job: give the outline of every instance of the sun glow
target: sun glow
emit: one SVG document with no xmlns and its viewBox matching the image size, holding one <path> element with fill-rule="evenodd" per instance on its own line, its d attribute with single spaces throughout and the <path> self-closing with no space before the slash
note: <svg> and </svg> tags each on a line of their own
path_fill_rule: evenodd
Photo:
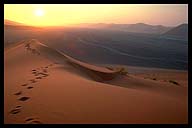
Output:
<svg viewBox="0 0 192 128">
<path fill-rule="evenodd" d="M 163 5 L 133 4 L 4 4 L 4 19 L 8 19 L 14 21 L 23 23 L 28 25 L 37 26 L 55 26 L 70 25 L 84 23 L 117 23 L 123 24 L 146 23 L 154 25 L 177 25 L 184 22 L 188 22 L 188 4 L 178 5 Z"/>
<path fill-rule="evenodd" d="M 44 10 L 40 9 L 36 9 L 35 11 L 35 15 L 40 17 L 44 15 Z"/>
</svg>

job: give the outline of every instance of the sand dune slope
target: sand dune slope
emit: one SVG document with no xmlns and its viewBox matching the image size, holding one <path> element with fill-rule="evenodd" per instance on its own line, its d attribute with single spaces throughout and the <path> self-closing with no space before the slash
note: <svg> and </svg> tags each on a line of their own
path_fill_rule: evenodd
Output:
<svg viewBox="0 0 192 128">
<path fill-rule="evenodd" d="M 120 75 L 120 71 L 113 71 L 103 67 L 100 67 L 85 63 L 72 58 L 35 40 L 27 40 L 14 47 L 7 49 L 4 53 L 4 76 L 4 98 L 4 122 L 7 123 L 188 123 L 187 113 L 188 115 L 187 86 L 177 86 L 170 83 L 145 79 L 143 77 L 132 75 Z"/>
<path fill-rule="evenodd" d="M 49 47 L 39 42 L 38 40 L 33 39 L 24 42 L 26 47 L 28 51 L 30 51 L 35 54 L 40 55 L 40 54 L 45 57 L 49 59 L 54 62 L 61 64 L 67 64 L 72 66 L 86 73 L 95 80 L 98 81 L 110 80 L 117 76 L 119 72 L 120 71 L 113 71 L 106 68 L 96 66 L 82 62 L 56 50 Z"/>
</svg>

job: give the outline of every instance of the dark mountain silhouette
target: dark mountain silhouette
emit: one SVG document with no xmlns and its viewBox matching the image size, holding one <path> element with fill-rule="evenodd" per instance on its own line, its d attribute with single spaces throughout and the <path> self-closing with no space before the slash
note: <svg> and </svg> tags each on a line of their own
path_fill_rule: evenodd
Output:
<svg viewBox="0 0 192 128">
<path fill-rule="evenodd" d="M 128 31 L 130 32 L 143 33 L 147 33 L 160 34 L 165 32 L 171 29 L 171 27 L 167 27 L 160 25 L 150 25 L 142 23 L 138 23 L 136 24 L 132 24 L 128 27 Z"/>
<path fill-rule="evenodd" d="M 171 29 L 173 27 L 168 27 L 160 25 L 150 25 L 142 23 L 132 24 L 107 24 L 103 23 L 93 24 L 89 24 L 83 23 L 85 24 L 79 24 L 78 26 L 82 27 L 95 28 L 104 29 L 117 30 L 129 32 L 140 33 L 158 34 L 161 34 Z"/>
<path fill-rule="evenodd" d="M 182 24 L 164 33 L 163 36 L 169 37 L 172 38 L 176 38 L 181 39 L 188 40 L 188 24 Z"/>
</svg>

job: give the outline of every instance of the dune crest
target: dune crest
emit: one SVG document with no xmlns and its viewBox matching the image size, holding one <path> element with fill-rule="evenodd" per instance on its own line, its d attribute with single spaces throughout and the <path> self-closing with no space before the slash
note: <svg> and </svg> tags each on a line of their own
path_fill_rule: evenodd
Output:
<svg viewBox="0 0 192 128">
<path fill-rule="evenodd" d="M 115 78 L 116 76 L 120 75 L 121 71 L 122 70 L 118 70 L 114 71 L 107 68 L 101 67 L 100 67 L 86 63 L 83 62 L 73 58 L 55 49 L 53 49 L 49 47 L 44 44 L 40 43 L 39 41 L 35 39 L 31 39 L 31 40 L 24 41 L 25 47 L 28 51 L 32 51 L 30 52 L 37 55 L 41 55 L 51 60 L 56 63 L 62 64 L 66 64 L 66 63 L 78 69 L 87 74 L 93 79 L 97 81 L 102 81 L 111 80 Z"/>
</svg>

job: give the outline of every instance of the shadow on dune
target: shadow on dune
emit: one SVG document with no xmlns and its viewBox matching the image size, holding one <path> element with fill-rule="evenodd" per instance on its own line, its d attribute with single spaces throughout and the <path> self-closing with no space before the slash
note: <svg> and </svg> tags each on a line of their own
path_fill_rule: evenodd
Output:
<svg viewBox="0 0 192 128">
<path fill-rule="evenodd" d="M 42 56 L 43 56 L 48 59 L 61 65 L 63 67 L 60 67 L 60 68 L 72 73 L 78 75 L 87 79 L 91 79 L 97 82 L 101 82 L 107 84 L 118 86 L 126 88 L 137 89 L 147 90 L 160 91 L 170 91 L 171 88 L 164 83 L 158 81 L 150 80 L 145 79 L 131 75 L 127 75 L 123 74 L 122 70 L 112 70 L 108 68 L 104 67 L 101 67 L 86 63 L 83 62 L 73 58 L 55 49 L 53 49 L 39 42 L 38 40 L 33 39 L 31 40 L 25 41 L 25 43 L 28 47 L 28 49 L 34 49 Z"/>
<path fill-rule="evenodd" d="M 121 69 L 116 68 L 112 69 L 104 67 L 97 66 L 92 64 L 89 64 L 73 58 L 69 56 L 64 53 L 57 50 L 49 47 L 39 42 L 39 41 L 34 39 L 30 40 L 25 40 L 23 43 L 22 47 L 24 46 L 25 49 L 32 54 L 36 56 L 41 56 L 53 62 L 58 64 L 55 68 L 60 70 L 61 69 L 79 76 L 79 78 L 82 77 L 89 80 L 93 80 L 97 82 L 105 83 L 105 84 L 117 86 L 125 88 L 140 90 L 145 90 L 150 91 L 161 92 L 165 93 L 170 92 L 170 94 L 173 89 L 179 90 L 177 89 L 181 89 L 179 87 L 171 86 L 167 83 L 153 80 L 146 79 L 129 74 L 130 75 L 126 75 L 126 71 L 124 72 L 121 67 Z M 33 81 L 31 80 L 32 83 L 34 83 L 34 79 Z M 36 52 L 38 53 L 40 54 L 36 54 Z"/>
<path fill-rule="evenodd" d="M 75 75 L 80 76 L 84 78 L 89 80 L 93 80 L 88 74 L 84 73 L 78 69 L 75 68 L 71 66 L 69 66 L 59 65 L 53 68 L 56 70 L 63 71 L 69 73 L 71 73 Z"/>
<path fill-rule="evenodd" d="M 113 71 L 103 67 L 100 67 L 86 63 L 83 62 L 73 58 L 55 49 L 53 49 L 45 45 L 34 39 L 31 40 L 25 41 L 25 48 L 27 48 L 27 50 L 31 51 L 33 51 L 29 49 L 32 49 L 36 51 L 36 52 L 41 53 L 38 55 L 41 55 L 51 60 L 60 64 L 66 64 L 71 66 L 75 68 L 76 69 L 80 70 L 81 72 L 85 73 L 94 80 L 100 82 L 114 79 L 114 78 L 119 75 L 120 71 Z M 33 52 L 32 52 L 33 54 L 35 53 Z"/>
<path fill-rule="evenodd" d="M 109 81 L 104 81 L 103 83 L 110 85 L 117 86 L 130 89 L 133 89 L 137 91 L 139 90 L 148 92 L 152 92 L 161 94 L 166 95 L 173 97 L 181 98 L 181 96 L 185 96 L 186 92 L 187 92 L 186 88 L 184 88 L 180 86 L 176 86 L 172 85 L 169 83 L 158 81 L 147 79 L 142 78 L 131 75 L 127 76 L 124 76 L 120 75 L 122 76 L 117 76 L 117 77 Z"/>
<path fill-rule="evenodd" d="M 110 78 L 110 80 L 104 80 L 103 77 L 106 79 L 106 76 L 99 74 L 96 74 L 96 73 L 92 71 L 93 72 L 86 70 L 88 69 L 84 69 L 77 67 L 75 68 L 70 66 L 66 66 L 60 65 L 62 66 L 55 67 L 55 69 L 62 70 L 72 73 L 89 80 L 95 80 L 93 81 L 104 83 L 110 85 L 117 86 L 125 88 L 136 89 L 153 89 L 157 87 L 150 85 L 152 84 L 156 84 L 151 81 L 143 80 L 141 79 L 143 78 L 138 79 L 131 76 L 125 75 L 113 75 L 113 78 Z M 107 76 L 108 78 L 109 76 L 109 75 Z"/>
<path fill-rule="evenodd" d="M 139 78 L 132 76 L 124 75 L 126 76 L 121 75 L 123 76 L 118 76 L 112 80 L 103 82 L 107 84 L 123 87 L 125 88 L 138 89 L 155 89 L 155 88 L 157 89 L 159 83 L 151 81 L 152 80 L 147 80 L 140 78 Z"/>
</svg>

